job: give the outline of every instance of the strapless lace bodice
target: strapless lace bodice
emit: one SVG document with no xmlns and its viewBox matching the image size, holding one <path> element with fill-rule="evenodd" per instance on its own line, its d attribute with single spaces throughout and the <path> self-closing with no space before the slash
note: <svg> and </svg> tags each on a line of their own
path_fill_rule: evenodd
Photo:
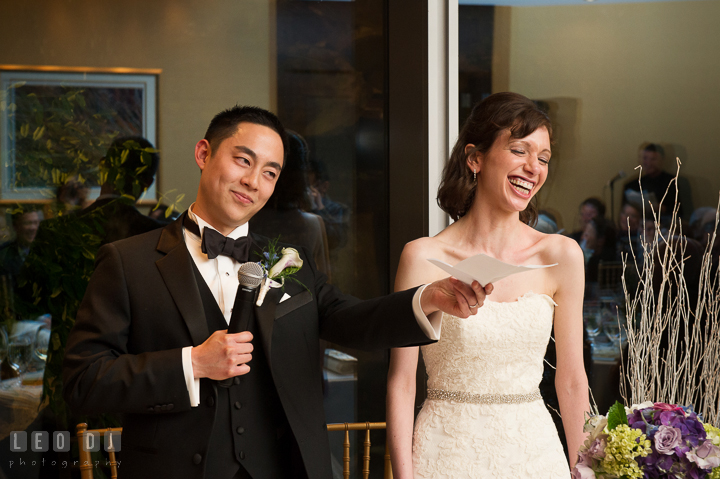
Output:
<svg viewBox="0 0 720 479">
<path fill-rule="evenodd" d="M 449 479 L 557 479 L 570 477 L 569 468 L 553 422 L 543 402 L 535 396 L 527 398 L 537 391 L 542 375 L 544 357 L 552 328 L 555 303 L 548 295 L 528 293 L 514 302 L 505 303 L 485 302 L 475 315 L 465 319 L 444 315 L 440 342 L 421 348 L 428 376 L 428 389 L 442 393 L 426 400 L 416 420 L 413 442 L 413 465 L 416 478 Z M 487 395 L 492 399 L 483 403 Z"/>
<path fill-rule="evenodd" d="M 429 379 L 427 388 L 468 392 L 474 394 L 524 394 L 536 390 L 542 378 L 544 358 L 552 326 L 555 302 L 548 296 L 543 294 L 528 293 L 514 302 L 502 303 L 486 301 L 474 316 L 464 319 L 448 315 L 443 316 L 441 340 L 436 343 L 422 347 L 422 353 Z"/>
</svg>

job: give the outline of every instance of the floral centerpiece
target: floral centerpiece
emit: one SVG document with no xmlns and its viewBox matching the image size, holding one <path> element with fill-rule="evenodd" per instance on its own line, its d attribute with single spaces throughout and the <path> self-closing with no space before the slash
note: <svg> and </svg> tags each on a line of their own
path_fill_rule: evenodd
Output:
<svg viewBox="0 0 720 479">
<path fill-rule="evenodd" d="M 691 408 L 659 403 L 647 402 L 627 408 L 617 402 L 610 409 L 607 416 L 597 415 L 589 417 L 584 430 L 590 433 L 584 444 L 580 449 L 577 462 L 573 472 L 573 479 L 616 479 L 645 478 L 700 479 L 705 478 L 720 479 L 720 429 L 703 423 L 701 418 Z"/>
<path fill-rule="evenodd" d="M 642 198 L 643 220 L 637 242 L 628 234 L 631 254 L 623 254 L 622 288 L 625 296 L 624 315 L 617 314 L 618 325 L 627 331 L 627 354 L 621 361 L 620 391 L 627 404 L 639 403 L 649 397 L 659 402 L 645 402 L 626 408 L 618 402 L 612 406 L 606 416 L 591 416 L 586 423 L 586 431 L 590 433 L 584 445 L 580 447 L 578 461 L 573 471 L 573 478 L 623 479 L 627 478 L 720 479 L 720 431 L 711 425 L 720 425 L 720 275 L 715 255 L 717 235 L 720 230 L 720 206 L 716 212 L 713 233 L 707 236 L 706 250 L 700 257 L 684 235 L 677 202 L 670 204 L 647 202 Z M 678 158 L 678 172 L 668 188 L 676 191 L 680 163 Z M 694 404 L 698 413 L 691 407 L 680 407 L 672 404 Z M 696 281 L 696 289 L 687 288 Z"/>
</svg>

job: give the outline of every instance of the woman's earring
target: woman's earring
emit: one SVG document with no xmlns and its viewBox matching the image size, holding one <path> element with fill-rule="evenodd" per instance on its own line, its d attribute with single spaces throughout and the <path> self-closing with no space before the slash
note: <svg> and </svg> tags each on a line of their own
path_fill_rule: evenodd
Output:
<svg viewBox="0 0 720 479">
<path fill-rule="evenodd" d="M 476 171 L 477 170 L 473 169 L 473 180 L 476 181 Z"/>
</svg>

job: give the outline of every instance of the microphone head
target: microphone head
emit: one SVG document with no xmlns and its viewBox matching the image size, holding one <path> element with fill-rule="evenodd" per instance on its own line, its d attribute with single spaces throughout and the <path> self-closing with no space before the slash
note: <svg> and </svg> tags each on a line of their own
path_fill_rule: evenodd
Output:
<svg viewBox="0 0 720 479">
<path fill-rule="evenodd" d="M 250 289 L 255 289 L 260 285 L 264 276 L 263 269 L 259 263 L 253 262 L 248 262 L 240 265 L 238 273 L 239 284 L 243 287 Z"/>
</svg>

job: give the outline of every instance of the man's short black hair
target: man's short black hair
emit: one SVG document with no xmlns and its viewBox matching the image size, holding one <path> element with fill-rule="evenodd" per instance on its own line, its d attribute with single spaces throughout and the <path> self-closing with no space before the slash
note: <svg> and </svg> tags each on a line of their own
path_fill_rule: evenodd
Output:
<svg viewBox="0 0 720 479">
<path fill-rule="evenodd" d="M 268 111 L 258 107 L 250 106 L 240 106 L 236 106 L 221 112 L 213 118 L 205 134 L 204 139 L 210 143 L 211 150 L 215 151 L 223 141 L 233 135 L 237 130 L 238 125 L 244 122 L 251 123 L 267 127 L 275 131 L 280 137 L 283 143 L 284 155 L 283 160 L 287 156 L 288 150 L 288 140 L 286 132 L 282 124 L 276 115 Z"/>
<path fill-rule="evenodd" d="M 307 194 L 307 181 L 306 176 L 308 168 L 309 147 L 305 139 L 299 134 L 291 130 L 287 130 L 289 145 L 282 172 L 277 181 L 273 193 L 265 206 L 274 209 L 298 209 L 309 211 L 311 207 Z"/>
<path fill-rule="evenodd" d="M 661 145 L 654 143 L 650 143 L 643 147 L 641 151 L 655 152 L 659 154 L 661 158 L 664 158 L 664 149 Z"/>
<path fill-rule="evenodd" d="M 102 164 L 108 175 L 105 182 L 109 182 L 119 194 L 128 194 L 138 198 L 141 193 L 153 183 L 155 175 L 158 169 L 160 160 L 158 152 L 150 141 L 140 136 L 123 136 L 115 139 L 109 147 Z"/>
<path fill-rule="evenodd" d="M 11 221 L 13 225 L 13 227 L 22 219 L 24 215 L 39 211 L 36 207 L 32 205 L 17 205 L 17 207 L 10 212 Z"/>
</svg>

